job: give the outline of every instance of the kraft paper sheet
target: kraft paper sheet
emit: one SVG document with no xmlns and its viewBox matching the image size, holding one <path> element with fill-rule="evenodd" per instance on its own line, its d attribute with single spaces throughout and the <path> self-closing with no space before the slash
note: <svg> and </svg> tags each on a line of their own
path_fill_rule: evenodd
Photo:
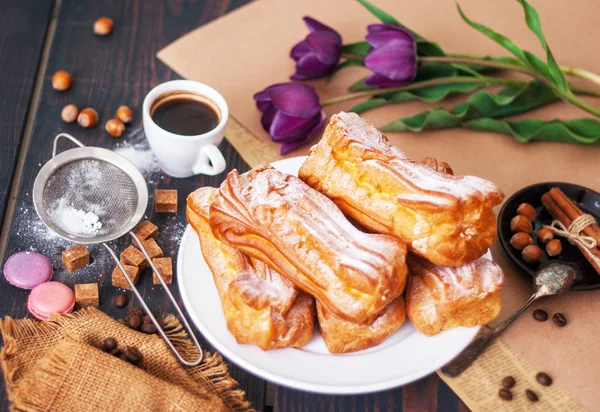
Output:
<svg viewBox="0 0 600 412">
<path fill-rule="evenodd" d="M 260 125 L 260 116 L 252 98 L 253 94 L 272 84 L 287 81 L 294 70 L 294 63 L 289 57 L 289 49 L 308 33 L 301 18 L 310 15 L 338 30 L 346 43 L 363 40 L 366 24 L 377 22 L 362 6 L 351 0 L 258 0 L 184 36 L 159 52 L 158 57 L 183 77 L 207 83 L 220 91 L 228 102 L 232 116 L 226 135 L 229 140 L 251 166 L 279 159 L 279 146 L 271 141 Z M 507 136 L 459 129 L 417 134 L 392 134 L 387 137 L 417 161 L 429 155 L 449 162 L 457 174 L 472 174 L 494 181 L 508 196 L 526 185 L 546 181 L 563 181 L 577 183 L 600 191 L 600 146 L 581 146 L 556 143 L 539 143 L 522 144 Z M 498 346 L 511 351 L 510 359 L 529 374 L 544 370 L 554 378 L 554 388 L 565 394 L 564 405 L 568 405 L 568 397 L 587 410 L 600 411 L 600 320 L 600 290 L 588 292 L 575 292 L 534 304 L 533 309 L 542 308 L 550 313 L 561 312 L 568 318 L 568 325 L 560 329 L 550 322 L 540 323 L 533 321 L 530 310 L 506 332 Z M 547 39 L 559 63 L 600 72 L 600 54 L 595 43 L 600 36 L 600 2 L 592 0 L 530 0 L 539 12 Z M 373 0 L 376 4 L 428 39 L 439 42 L 449 53 L 508 55 L 506 51 L 462 22 L 457 12 L 454 0 Z M 543 56 L 538 40 L 526 27 L 521 7 L 515 0 L 461 0 L 460 4 L 469 17 L 507 35 L 524 48 Z M 470 396 L 468 388 L 487 378 L 491 382 L 489 398 L 496 398 L 501 376 L 492 370 L 505 367 L 505 358 L 496 349 L 474 367 L 473 380 L 455 379 L 448 382 L 473 410 L 489 410 L 486 400 Z M 530 279 L 520 273 L 496 244 L 492 249 L 493 257 L 505 270 L 504 307 L 500 319 L 505 318 L 526 300 L 531 292 Z M 364 117 L 379 125 L 433 107 L 419 101 L 388 106 L 364 113 Z M 363 67 L 342 70 L 327 86 L 322 80 L 312 81 L 323 99 L 343 94 L 347 86 L 367 74 Z M 534 116 L 544 119 L 585 117 L 585 112 L 564 103 L 558 103 L 536 111 Z M 351 107 L 356 101 L 326 108 L 329 115 Z M 545 389 L 536 391 L 541 395 L 538 408 L 551 407 Z M 307 154 L 307 146 L 290 153 L 287 157 Z M 440 105 L 450 107 L 463 99 L 455 98 Z M 600 106 L 599 99 L 589 102 Z"/>
</svg>

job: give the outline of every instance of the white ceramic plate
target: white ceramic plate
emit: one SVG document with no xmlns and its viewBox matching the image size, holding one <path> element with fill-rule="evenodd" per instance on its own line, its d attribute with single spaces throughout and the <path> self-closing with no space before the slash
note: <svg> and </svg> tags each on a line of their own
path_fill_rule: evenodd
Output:
<svg viewBox="0 0 600 412">
<path fill-rule="evenodd" d="M 317 330 L 310 343 L 301 348 L 276 349 L 265 352 L 253 345 L 237 343 L 227 328 L 220 301 L 210 270 L 202 256 L 198 238 L 189 224 L 181 241 L 178 257 L 178 282 L 183 302 L 191 318 L 205 338 L 219 351 L 232 362 L 252 373 L 277 384 L 307 391 L 331 394 L 355 394 L 379 391 L 407 384 L 435 371 L 459 354 L 477 334 L 479 327 L 469 328 L 454 328 L 431 338 L 418 333 L 408 319 L 397 332 L 376 347 L 350 354 L 334 355 L 329 353 Z M 296 175 L 305 157 L 296 157 L 272 163 L 274 167 L 285 173 Z"/>
</svg>

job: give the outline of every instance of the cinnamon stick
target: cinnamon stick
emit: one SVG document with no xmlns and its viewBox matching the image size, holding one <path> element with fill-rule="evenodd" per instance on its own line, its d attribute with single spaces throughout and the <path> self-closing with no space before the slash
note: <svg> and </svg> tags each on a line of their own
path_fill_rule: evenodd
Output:
<svg viewBox="0 0 600 412">
<path fill-rule="evenodd" d="M 579 215 L 585 214 L 584 213 L 573 201 L 572 203 L 574 208 Z M 599 233 L 600 233 L 600 226 L 597 224 L 593 224 L 589 226 L 595 231 Z M 561 189 L 560 189 L 556 187 L 552 189 L 556 189 L 556 193 L 561 195 L 565 198 L 568 199 L 568 198 Z"/>
<path fill-rule="evenodd" d="M 553 199 L 548 192 L 542 196 L 541 201 L 542 203 L 554 218 L 562 223 L 565 227 L 569 227 L 572 223 L 573 219 L 570 218 L 561 208 L 558 203 L 553 200 Z M 584 251 L 585 247 L 578 245 L 576 245 L 586 259 L 592 266 L 599 275 L 600 273 L 600 266 L 593 261 L 588 256 Z M 600 249 L 596 248 L 586 249 L 595 256 L 600 258 Z"/>
<path fill-rule="evenodd" d="M 552 199 L 566 214 L 571 220 L 575 220 L 575 219 L 584 213 L 576 206 L 572 200 L 567 197 L 561 189 L 554 187 L 548 193 Z M 594 238 L 600 245 L 600 229 L 597 224 L 588 226 L 584 229 L 584 233 L 588 236 Z"/>
</svg>

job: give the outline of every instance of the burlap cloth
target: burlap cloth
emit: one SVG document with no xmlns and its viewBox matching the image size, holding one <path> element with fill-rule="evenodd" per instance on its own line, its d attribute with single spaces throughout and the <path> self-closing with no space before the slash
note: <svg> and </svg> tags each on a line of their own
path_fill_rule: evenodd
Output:
<svg viewBox="0 0 600 412">
<path fill-rule="evenodd" d="M 5 344 L 0 354 L 0 361 L 12 410 L 19 411 L 156 411 L 242 411 L 251 410 L 244 392 L 237 387 L 237 382 L 231 378 L 220 354 L 205 353 L 203 364 L 192 368 L 182 367 L 159 336 L 143 334 L 131 329 L 96 309 L 89 308 L 68 315 L 54 316 L 53 321 L 39 322 L 29 319 L 15 320 L 8 317 L 0 321 L 0 330 Z M 115 337 L 120 348 L 136 346 L 143 353 L 143 370 L 96 348 L 108 337 Z M 168 315 L 163 322 L 168 336 L 185 357 L 191 359 L 197 357 L 197 351 L 176 318 Z"/>
</svg>

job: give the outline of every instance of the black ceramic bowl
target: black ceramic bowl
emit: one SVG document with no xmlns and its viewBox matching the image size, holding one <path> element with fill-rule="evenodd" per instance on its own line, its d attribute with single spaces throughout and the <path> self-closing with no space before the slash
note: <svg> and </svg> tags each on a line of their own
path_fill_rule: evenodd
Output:
<svg viewBox="0 0 600 412">
<path fill-rule="evenodd" d="M 554 257 L 549 257 L 546 253 L 543 245 L 537 239 L 537 231 L 544 225 L 550 225 L 553 220 L 552 216 L 541 203 L 541 196 L 553 187 L 558 187 L 586 213 L 590 214 L 600 221 L 600 194 L 590 189 L 575 184 L 556 182 L 545 182 L 525 187 L 514 194 L 505 202 L 498 216 L 498 234 L 501 245 L 507 255 L 525 272 L 533 276 L 541 268 L 553 262 L 563 262 L 569 264 L 577 269 L 578 277 L 571 290 L 591 290 L 600 288 L 600 276 L 577 248 L 569 243 L 567 239 L 560 238 L 563 247 L 562 253 Z M 541 262 L 534 264 L 528 264 L 522 259 L 520 251 L 512 247 L 509 241 L 513 234 L 510 229 L 510 221 L 516 214 L 516 210 L 521 203 L 529 203 L 535 208 L 536 214 L 531 235 L 533 239 L 533 243 L 541 247 L 544 251 Z"/>
</svg>

